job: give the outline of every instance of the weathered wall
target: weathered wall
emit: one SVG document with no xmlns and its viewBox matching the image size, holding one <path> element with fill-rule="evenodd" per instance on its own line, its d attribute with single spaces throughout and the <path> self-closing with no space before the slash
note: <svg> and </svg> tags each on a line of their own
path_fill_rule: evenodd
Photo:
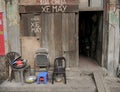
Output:
<svg viewBox="0 0 120 92">
<path fill-rule="evenodd" d="M 12 4 L 11 5 L 9 1 L 7 4 L 7 8 L 6 6 L 7 10 L 7 13 L 6 11 L 7 15 L 7 23 L 8 25 L 7 26 L 8 30 L 7 28 L 8 32 L 8 37 L 9 41 L 8 39 L 9 44 L 8 42 L 9 51 L 15 51 L 19 53 L 20 53 L 20 32 L 19 34 L 20 30 L 19 32 L 20 28 L 19 24 L 20 20 L 19 17 L 18 4 L 18 0 L 12 0 Z"/>
<path fill-rule="evenodd" d="M 108 6 L 107 4 L 108 0 L 105 0 L 104 4 L 104 8 L 103 19 L 103 28 L 102 41 L 102 65 L 101 63 L 102 67 L 108 68 L 107 67 L 107 58 L 108 50 L 107 52 L 108 48 L 108 21 L 109 23 L 108 18 L 109 20 L 108 15 L 109 15 L 107 10 Z"/>
<path fill-rule="evenodd" d="M 2 12 L 3 16 L 3 25 L 4 33 L 5 47 L 5 52 L 9 51 L 8 50 L 8 43 L 7 32 L 7 28 L 6 24 L 7 26 L 6 21 L 6 15 L 5 4 L 4 0 L 0 0 L 0 12 Z M 8 68 L 7 70 L 6 62 L 4 61 L 6 61 L 4 56 L 0 56 L 0 84 L 3 80 L 7 79 L 8 74 L 7 76 L 8 72 L 7 74 Z"/>
<path fill-rule="evenodd" d="M 103 7 L 103 0 L 79 0 L 79 6 L 80 8 L 84 8 L 85 6 L 85 8 L 89 7 L 93 8 L 91 7 Z"/>
<path fill-rule="evenodd" d="M 19 0 L 19 4 L 22 5 L 62 5 L 60 4 L 69 5 L 74 5 L 78 4 L 78 1 L 80 0 Z"/>
<path fill-rule="evenodd" d="M 4 0 L 0 0 L 0 12 L 4 13 L 3 14 L 3 26 L 4 34 L 5 46 L 5 52 L 8 52 L 8 44 L 7 31 L 7 26 L 6 15 L 6 11 L 5 4 Z"/>
<path fill-rule="evenodd" d="M 118 66 L 119 62 L 119 54 L 120 40 L 120 36 L 119 21 L 119 10 L 120 9 L 116 8 L 115 1 L 117 0 L 110 0 L 109 9 L 109 28 L 108 32 L 109 36 L 108 41 L 109 39 L 108 46 L 108 59 L 107 66 L 109 73 L 111 76 L 116 75 L 116 70 Z"/>
<path fill-rule="evenodd" d="M 13 51 L 20 52 L 20 47 L 19 32 L 19 17 L 18 13 L 19 15 L 18 10 L 18 0 L 12 0 L 12 4 L 11 6 L 10 2 L 7 2 L 6 4 L 5 0 L 0 0 L 0 12 L 4 13 L 3 14 L 3 21 L 4 25 L 3 23 L 4 28 L 4 32 L 5 44 L 5 53 L 7 53 L 9 51 Z M 0 81 L 1 81 L 7 78 L 7 70 L 8 66 L 6 66 L 6 62 L 4 61 L 6 61 L 4 56 L 0 56 Z"/>
<path fill-rule="evenodd" d="M 8 66 L 7 66 L 5 57 L 0 56 L 0 83 L 5 80 L 7 79 L 8 75 Z"/>
</svg>

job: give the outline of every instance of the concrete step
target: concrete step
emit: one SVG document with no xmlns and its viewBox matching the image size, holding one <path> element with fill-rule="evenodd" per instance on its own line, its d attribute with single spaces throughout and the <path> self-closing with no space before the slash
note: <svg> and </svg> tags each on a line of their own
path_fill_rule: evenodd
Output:
<svg viewBox="0 0 120 92">
<path fill-rule="evenodd" d="M 62 80 L 62 82 L 56 82 L 53 84 L 52 85 L 50 80 L 48 84 L 39 84 L 35 83 L 29 84 L 24 83 L 24 85 L 20 83 L 16 83 L 15 81 L 10 82 L 6 81 L 0 85 L 0 92 L 96 92 L 96 85 L 95 87 L 94 82 L 90 76 L 83 76 L 79 77 L 67 77 L 67 84 L 64 84 Z"/>
<path fill-rule="evenodd" d="M 27 87 L 22 86 L 20 87 L 4 87 L 0 88 L 0 92 L 96 92 L 96 88 L 94 87 L 77 87 L 79 86 L 74 87 L 65 85 L 59 85 L 53 84 L 55 85 L 40 85 L 29 87 L 31 86 Z"/>
</svg>

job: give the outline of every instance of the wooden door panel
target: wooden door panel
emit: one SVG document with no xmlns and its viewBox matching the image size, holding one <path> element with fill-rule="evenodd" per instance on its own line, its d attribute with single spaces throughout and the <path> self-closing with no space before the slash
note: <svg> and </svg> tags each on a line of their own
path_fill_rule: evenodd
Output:
<svg viewBox="0 0 120 92">
<path fill-rule="evenodd" d="M 31 36 L 36 37 L 34 36 L 39 36 L 41 31 L 41 16 L 40 15 L 28 14 L 22 14 L 21 23 L 21 35 L 24 36 Z"/>
<path fill-rule="evenodd" d="M 50 19 L 49 14 L 43 14 L 45 13 L 41 14 L 41 46 L 45 48 L 48 48 L 48 41 L 49 27 L 49 17 Z"/>
<path fill-rule="evenodd" d="M 67 67 L 70 67 L 70 62 L 69 49 L 69 28 L 68 19 L 69 21 L 68 16 L 70 14 L 64 13 L 62 15 L 62 45 L 63 55 L 66 59 L 67 63 Z"/>
<path fill-rule="evenodd" d="M 55 33 L 54 28 L 55 30 L 54 25 L 55 27 L 54 22 L 55 24 L 54 17 L 54 13 L 50 13 L 48 16 L 47 28 L 48 30 L 48 42 L 49 56 L 51 66 L 54 66 L 54 60 L 56 56 L 55 51 L 55 36 L 54 35 Z"/>
<path fill-rule="evenodd" d="M 58 56 L 62 56 L 62 13 L 55 13 L 54 16 L 54 34 L 55 48 L 55 52 L 56 58 Z"/>
<path fill-rule="evenodd" d="M 47 14 L 41 13 L 43 14 L 35 15 L 29 14 L 25 15 L 23 13 L 22 24 L 22 30 L 23 28 L 22 35 L 22 41 L 21 39 L 22 45 L 22 53 L 25 58 L 30 60 L 31 66 L 33 66 L 33 54 L 36 49 L 41 47 L 43 48 L 47 48 L 49 52 L 49 57 L 51 66 L 53 66 L 54 62 L 54 59 L 58 56 L 65 56 L 65 57 L 67 61 L 67 67 L 71 67 L 75 66 L 76 62 L 76 53 L 77 49 L 76 42 L 76 36 L 75 38 L 76 30 L 76 22 L 75 13 L 51 13 Z M 39 31 L 40 32 L 35 34 L 31 32 L 31 30 L 34 31 L 38 30 L 37 31 L 37 32 Z M 31 53 L 30 58 L 27 56 L 30 52 Z M 39 40 L 36 40 L 36 38 L 39 38 Z M 26 47 L 29 46 L 29 48 Z M 28 17 L 26 16 L 28 15 Z M 34 41 L 34 45 L 33 43 Z M 27 37 L 24 37 L 25 36 Z"/>
<path fill-rule="evenodd" d="M 62 43 L 63 55 L 66 57 L 67 61 L 67 67 L 71 67 L 75 66 L 76 60 L 76 40 L 75 36 L 76 32 L 76 28 L 74 27 L 76 27 L 75 14 L 76 13 L 66 13 L 62 15 Z"/>
<path fill-rule="evenodd" d="M 22 37 L 21 40 L 22 53 L 22 57 L 25 59 L 27 59 L 32 69 L 33 67 L 34 69 L 34 59 L 35 51 L 39 49 L 40 48 L 40 44 L 38 38 L 36 37 Z"/>
<path fill-rule="evenodd" d="M 75 43 L 76 39 L 75 36 L 76 32 L 75 27 L 76 23 L 75 25 L 76 21 L 75 23 L 75 13 L 70 13 L 68 17 L 69 21 L 68 20 L 69 30 L 69 49 L 70 61 L 70 65 L 71 67 L 75 66 L 76 60 L 76 41 Z"/>
<path fill-rule="evenodd" d="M 22 14 L 21 23 L 21 48 L 22 56 L 23 58 L 28 60 L 31 67 L 34 68 L 34 59 L 35 51 L 40 48 L 41 36 L 41 17 L 40 15 L 28 14 Z"/>
</svg>

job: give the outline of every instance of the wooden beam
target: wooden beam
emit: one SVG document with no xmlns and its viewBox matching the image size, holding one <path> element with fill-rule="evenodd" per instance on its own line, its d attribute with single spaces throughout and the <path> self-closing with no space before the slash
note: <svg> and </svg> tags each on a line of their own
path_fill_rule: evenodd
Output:
<svg viewBox="0 0 120 92">
<path fill-rule="evenodd" d="M 107 1 L 109 0 L 104 0 L 104 4 L 103 15 L 103 32 L 102 39 L 105 39 L 103 40 L 102 41 L 102 60 L 101 65 L 102 67 L 106 67 L 107 69 L 107 59 L 106 55 L 107 57 L 108 43 L 108 30 L 105 30 L 109 28 L 107 28 L 108 26 L 107 27 L 108 19 L 108 12 L 107 14 L 108 10 L 107 12 L 108 8 Z M 107 24 L 106 22 L 107 20 Z"/>
<path fill-rule="evenodd" d="M 19 12 L 22 13 L 34 13 L 39 12 L 46 13 L 50 13 L 63 12 L 78 12 L 79 10 L 79 9 L 78 5 L 25 5 L 27 6 L 20 5 L 19 8 Z"/>
<path fill-rule="evenodd" d="M 77 5 L 79 1 L 80 0 L 19 0 L 19 5 L 64 5 L 62 4 L 66 5 L 64 4 L 69 5 Z"/>
<path fill-rule="evenodd" d="M 109 87 L 107 86 L 103 77 L 103 74 L 101 72 L 97 71 L 96 71 L 94 72 L 93 73 L 93 74 L 95 82 L 97 88 L 97 92 L 109 92 L 111 91 L 107 88 Z"/>
<path fill-rule="evenodd" d="M 79 64 L 79 13 L 77 13 L 75 14 L 75 18 L 76 26 L 75 24 L 76 28 L 76 31 L 75 29 L 76 33 L 75 35 L 77 36 L 75 36 L 76 38 L 75 37 L 76 47 L 76 65 L 78 68 Z"/>
<path fill-rule="evenodd" d="M 115 11 L 112 9 L 115 8 L 115 5 L 111 6 L 109 6 L 109 10 L 110 8 L 109 13 L 109 36 L 108 41 L 109 39 L 108 46 L 108 57 L 107 61 L 108 59 L 107 65 L 109 73 L 111 76 L 116 76 L 116 72 L 119 62 L 119 45 L 120 41 L 119 43 L 119 36 L 120 38 L 119 33 L 120 33 L 119 30 L 119 9 L 115 9 L 117 10 Z"/>
<path fill-rule="evenodd" d="M 81 11 L 103 11 L 103 7 L 82 7 L 78 10 Z"/>
</svg>

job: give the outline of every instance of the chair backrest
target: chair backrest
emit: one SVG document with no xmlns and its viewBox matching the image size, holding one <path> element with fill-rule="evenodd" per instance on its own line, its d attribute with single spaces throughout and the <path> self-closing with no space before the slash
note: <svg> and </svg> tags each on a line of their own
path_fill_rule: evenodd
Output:
<svg viewBox="0 0 120 92">
<path fill-rule="evenodd" d="M 20 54 L 16 52 L 10 52 L 6 54 L 6 56 L 9 60 L 10 65 L 16 58 L 20 57 Z"/>
<path fill-rule="evenodd" d="M 55 59 L 54 64 L 54 68 L 66 68 L 66 59 L 63 57 L 58 57 L 56 58 Z"/>
<path fill-rule="evenodd" d="M 35 54 L 46 54 L 47 56 L 48 52 L 48 49 L 44 48 L 39 48 L 41 49 L 36 50 Z"/>
<path fill-rule="evenodd" d="M 35 55 L 35 66 L 39 66 L 40 67 L 45 66 L 45 67 L 49 65 L 48 53 L 48 49 L 44 48 L 39 48 L 41 49 L 36 50 Z"/>
<path fill-rule="evenodd" d="M 44 66 L 49 62 L 48 57 L 46 54 L 36 54 L 35 59 L 35 66 Z"/>
</svg>

